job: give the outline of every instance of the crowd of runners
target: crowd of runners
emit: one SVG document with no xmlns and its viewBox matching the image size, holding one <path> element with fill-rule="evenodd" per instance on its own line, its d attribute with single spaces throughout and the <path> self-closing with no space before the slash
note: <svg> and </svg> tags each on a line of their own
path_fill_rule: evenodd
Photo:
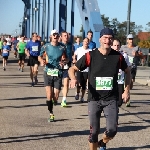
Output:
<svg viewBox="0 0 150 150">
<path fill-rule="evenodd" d="M 24 73 L 25 59 L 27 59 L 27 64 L 30 68 L 31 87 L 34 87 L 38 82 L 38 67 L 43 66 L 43 70 L 44 84 L 46 92 L 46 102 L 50 115 L 48 120 L 49 122 L 54 121 L 55 116 L 54 115 L 53 106 L 57 104 L 60 92 L 62 87 L 62 98 L 61 107 L 67 107 L 67 96 L 69 88 L 76 88 L 75 96 L 75 100 L 80 100 L 81 103 L 85 101 L 85 93 L 88 93 L 88 112 L 90 123 L 90 129 L 89 144 L 90 150 L 97 150 L 97 146 L 101 150 L 106 150 L 106 143 L 116 135 L 117 131 L 119 108 L 124 102 L 128 108 L 130 105 L 130 89 L 132 89 L 136 74 L 139 58 L 138 54 L 139 52 L 139 48 L 133 44 L 133 35 L 129 34 L 127 37 L 127 45 L 121 45 L 120 39 L 115 39 L 112 29 L 105 28 L 101 30 L 99 41 L 100 43 L 100 48 L 96 47 L 96 43 L 92 41 L 93 33 L 92 31 L 88 31 L 86 37 L 81 41 L 80 37 L 75 37 L 75 43 L 70 43 L 70 36 L 68 32 L 64 31 L 60 33 L 55 29 L 51 31 L 49 42 L 46 43 L 42 41 L 40 36 L 36 33 L 32 33 L 31 39 L 27 39 L 24 37 L 14 37 L 13 39 L 10 37 L 0 37 L 0 51 L 3 61 L 3 70 L 6 71 L 7 61 L 11 50 L 14 54 L 14 58 L 18 59 L 18 70 Z M 106 129 L 100 141 L 98 141 L 98 137 L 100 125 L 100 118 L 102 111 L 106 118 Z"/>
</svg>

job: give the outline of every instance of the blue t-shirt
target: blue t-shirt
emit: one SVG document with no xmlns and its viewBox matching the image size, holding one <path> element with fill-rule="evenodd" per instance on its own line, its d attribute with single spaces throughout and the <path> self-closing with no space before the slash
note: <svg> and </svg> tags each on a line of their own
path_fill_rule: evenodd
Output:
<svg viewBox="0 0 150 150">
<path fill-rule="evenodd" d="M 44 56 L 43 55 L 45 51 L 48 58 L 48 63 L 46 65 L 45 70 L 46 72 L 48 68 L 60 69 L 60 67 L 59 63 L 61 60 L 62 55 L 65 53 L 65 47 L 62 43 L 58 43 L 58 45 L 56 46 L 51 45 L 51 43 L 48 43 L 44 45 L 41 49 L 40 56 Z"/>
<path fill-rule="evenodd" d="M 90 43 L 89 41 L 88 48 L 94 50 L 92 49 L 96 48 L 96 43 L 92 41 Z M 82 45 L 83 47 L 83 42 Z"/>
<path fill-rule="evenodd" d="M 76 43 L 74 43 L 73 48 L 74 52 L 75 52 L 77 48 L 82 47 L 82 44 L 80 42 L 79 45 Z"/>
<path fill-rule="evenodd" d="M 9 56 L 10 46 L 8 45 L 3 45 L 2 48 L 2 56 Z"/>
<path fill-rule="evenodd" d="M 14 49 L 16 49 L 17 44 L 19 41 L 20 40 L 15 40 L 13 41 Z"/>
<path fill-rule="evenodd" d="M 40 54 L 41 47 L 41 43 L 42 42 L 38 41 L 33 42 L 32 40 L 28 42 L 26 46 L 26 50 L 27 48 L 29 51 L 30 56 L 39 56 Z"/>
<path fill-rule="evenodd" d="M 66 53 L 69 60 L 70 61 L 72 62 L 72 43 L 70 42 L 66 43 L 68 44 L 61 43 L 64 45 L 66 49 Z"/>
</svg>

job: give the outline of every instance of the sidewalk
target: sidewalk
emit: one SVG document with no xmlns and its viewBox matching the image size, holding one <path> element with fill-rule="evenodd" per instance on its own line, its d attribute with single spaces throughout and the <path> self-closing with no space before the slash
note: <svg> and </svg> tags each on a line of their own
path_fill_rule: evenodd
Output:
<svg viewBox="0 0 150 150">
<path fill-rule="evenodd" d="M 136 78 L 135 82 L 139 83 L 140 84 L 150 86 L 150 67 L 144 66 L 138 66 Z"/>
</svg>

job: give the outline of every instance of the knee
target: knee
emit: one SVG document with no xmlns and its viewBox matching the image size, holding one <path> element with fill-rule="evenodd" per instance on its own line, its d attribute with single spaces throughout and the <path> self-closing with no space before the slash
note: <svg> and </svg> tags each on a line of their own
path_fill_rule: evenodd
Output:
<svg viewBox="0 0 150 150">
<path fill-rule="evenodd" d="M 110 138 L 113 138 L 117 133 L 117 127 L 115 128 L 111 128 L 105 132 L 106 136 Z M 117 125 L 116 124 L 116 126 L 117 126 Z"/>
</svg>

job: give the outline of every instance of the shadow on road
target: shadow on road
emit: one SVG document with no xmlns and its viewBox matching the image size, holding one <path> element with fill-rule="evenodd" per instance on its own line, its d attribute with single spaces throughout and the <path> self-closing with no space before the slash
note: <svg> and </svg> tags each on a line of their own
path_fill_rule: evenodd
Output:
<svg viewBox="0 0 150 150">
<path fill-rule="evenodd" d="M 144 145 L 146 146 L 133 147 L 125 147 L 113 148 L 109 148 L 109 150 L 132 150 L 141 149 L 141 150 L 146 148 L 150 148 L 150 145 Z"/>
</svg>

